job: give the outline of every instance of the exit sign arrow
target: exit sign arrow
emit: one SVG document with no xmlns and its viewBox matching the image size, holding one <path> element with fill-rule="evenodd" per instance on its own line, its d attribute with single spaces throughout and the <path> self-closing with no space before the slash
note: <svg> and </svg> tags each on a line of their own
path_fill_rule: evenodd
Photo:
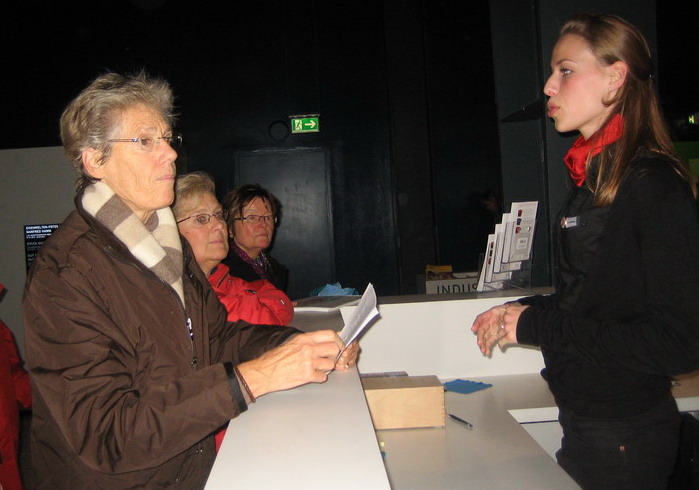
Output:
<svg viewBox="0 0 699 490">
<path fill-rule="evenodd" d="M 298 133 L 319 132 L 319 115 L 308 115 L 306 116 L 290 116 L 291 128 L 291 133 Z"/>
</svg>

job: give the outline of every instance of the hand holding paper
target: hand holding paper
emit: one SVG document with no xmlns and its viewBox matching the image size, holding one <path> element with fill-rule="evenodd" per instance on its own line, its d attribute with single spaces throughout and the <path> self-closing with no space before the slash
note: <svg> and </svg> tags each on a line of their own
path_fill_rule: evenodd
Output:
<svg viewBox="0 0 699 490">
<path fill-rule="evenodd" d="M 359 335 L 379 313 L 376 307 L 376 296 L 372 285 L 369 284 L 353 312 L 351 317 L 342 330 L 337 335 L 344 345 L 335 358 L 335 369 L 342 371 L 351 368 L 356 362 L 357 356 L 359 352 L 359 347 L 357 343 L 353 342 Z M 326 372 L 328 375 L 332 370 Z"/>
<path fill-rule="evenodd" d="M 346 345 L 353 341 L 373 319 L 379 315 L 376 305 L 376 295 L 372 284 L 370 282 L 367 287 L 348 322 L 339 334 L 340 337 Z"/>
</svg>

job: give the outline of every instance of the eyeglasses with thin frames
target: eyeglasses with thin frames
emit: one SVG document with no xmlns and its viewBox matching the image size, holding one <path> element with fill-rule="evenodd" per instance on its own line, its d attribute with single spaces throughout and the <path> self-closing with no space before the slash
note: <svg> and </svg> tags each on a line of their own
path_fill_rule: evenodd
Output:
<svg viewBox="0 0 699 490">
<path fill-rule="evenodd" d="M 257 224 L 263 222 L 266 224 L 276 224 L 278 220 L 277 216 L 272 214 L 267 215 L 250 215 L 243 217 L 238 217 L 233 219 L 249 224 Z"/>
<path fill-rule="evenodd" d="M 143 136 L 136 138 L 109 139 L 108 142 L 126 142 L 139 143 L 140 148 L 146 151 L 153 151 L 159 145 L 161 140 L 163 140 L 170 145 L 169 146 L 175 150 L 177 150 L 181 147 L 183 139 L 181 134 L 177 133 L 171 133 L 173 134 L 159 137 L 149 136 Z"/>
<path fill-rule="evenodd" d="M 221 210 L 211 214 L 203 213 L 190 216 L 177 221 L 177 225 L 178 224 L 190 219 L 193 219 L 195 224 L 203 226 L 209 224 L 212 217 L 213 217 L 226 224 L 226 221 L 229 214 L 225 211 Z"/>
</svg>

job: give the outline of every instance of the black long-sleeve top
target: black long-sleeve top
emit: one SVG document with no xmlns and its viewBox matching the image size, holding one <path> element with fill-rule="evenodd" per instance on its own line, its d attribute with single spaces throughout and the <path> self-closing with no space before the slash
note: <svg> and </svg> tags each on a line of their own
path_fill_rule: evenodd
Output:
<svg viewBox="0 0 699 490">
<path fill-rule="evenodd" d="M 541 346 L 546 366 L 543 373 L 559 405 L 584 416 L 611 418 L 631 416 L 648 410 L 670 394 L 671 376 L 699 369 L 699 225 L 695 201 L 689 186 L 661 156 L 636 159 L 631 165 L 612 204 L 604 207 L 593 207 L 593 194 L 585 187 L 572 189 L 557 226 L 556 295 L 527 297 L 520 302 L 531 306 L 522 313 L 517 326 L 518 343 Z"/>
</svg>

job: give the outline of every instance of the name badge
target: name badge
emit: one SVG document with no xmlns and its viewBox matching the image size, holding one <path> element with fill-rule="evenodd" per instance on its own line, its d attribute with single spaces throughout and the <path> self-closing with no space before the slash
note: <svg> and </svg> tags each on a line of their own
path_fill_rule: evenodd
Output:
<svg viewBox="0 0 699 490">
<path fill-rule="evenodd" d="M 571 217 L 563 217 L 561 220 L 561 228 L 570 228 L 578 226 L 579 217 L 578 216 L 575 216 Z"/>
</svg>

